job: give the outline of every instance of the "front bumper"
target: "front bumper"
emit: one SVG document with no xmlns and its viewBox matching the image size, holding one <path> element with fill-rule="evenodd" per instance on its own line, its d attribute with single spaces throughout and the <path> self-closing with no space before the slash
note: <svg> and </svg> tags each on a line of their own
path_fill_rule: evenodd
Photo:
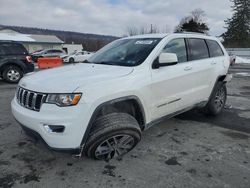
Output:
<svg viewBox="0 0 250 188">
<path fill-rule="evenodd" d="M 12 113 L 17 121 L 26 128 L 32 130 L 40 136 L 50 148 L 62 150 L 74 150 L 80 148 L 82 140 L 88 124 L 90 115 L 90 111 L 87 106 L 82 103 L 75 106 L 69 107 L 59 107 L 53 104 L 48 104 L 44 103 L 41 108 L 39 112 L 33 111 L 25 108 L 19 105 L 15 97 L 11 103 Z M 65 128 L 62 133 L 49 132 L 45 129 L 44 125 L 63 125 Z"/>
<path fill-rule="evenodd" d="M 43 142 L 42 143 L 48 148 L 48 149 L 60 152 L 74 154 L 78 154 L 82 151 L 81 148 L 54 148 L 49 146 L 41 136 L 40 134 L 33 130 L 21 124 L 17 121 L 20 125 L 21 127 L 27 135 L 31 137 L 35 140 L 38 141 L 38 140 Z"/>
<path fill-rule="evenodd" d="M 35 69 L 35 67 L 34 63 L 25 63 L 26 65 L 25 73 L 29 73 L 34 71 Z"/>
</svg>

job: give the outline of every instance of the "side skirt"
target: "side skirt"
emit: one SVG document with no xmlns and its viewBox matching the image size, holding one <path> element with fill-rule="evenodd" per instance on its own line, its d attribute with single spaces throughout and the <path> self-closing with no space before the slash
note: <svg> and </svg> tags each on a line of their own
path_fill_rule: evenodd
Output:
<svg viewBox="0 0 250 188">
<path fill-rule="evenodd" d="M 203 101 L 190 107 L 185 108 L 181 110 L 175 112 L 159 118 L 150 122 L 149 123 L 145 125 L 144 130 L 146 130 L 153 126 L 173 117 L 183 113 L 192 109 L 196 108 L 200 108 L 204 107 L 207 103 L 209 101 Z"/>
</svg>

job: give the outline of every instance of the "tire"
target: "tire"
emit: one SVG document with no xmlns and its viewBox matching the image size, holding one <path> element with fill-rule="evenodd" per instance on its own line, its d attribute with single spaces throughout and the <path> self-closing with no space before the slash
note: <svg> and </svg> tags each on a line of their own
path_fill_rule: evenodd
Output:
<svg viewBox="0 0 250 188">
<path fill-rule="evenodd" d="M 227 93 L 226 84 L 222 82 L 217 82 L 214 88 L 208 103 L 207 104 L 204 108 L 204 113 L 210 115 L 215 116 L 219 114 L 220 114 L 224 107 L 226 103 L 227 95 Z"/>
<path fill-rule="evenodd" d="M 69 58 L 69 63 L 74 63 L 75 62 L 74 58 L 70 57 L 72 58 Z"/>
<path fill-rule="evenodd" d="M 128 114 L 124 113 L 113 113 L 102 116 L 95 121 L 92 128 L 88 139 L 85 146 L 85 153 L 88 157 L 99 160 L 109 160 L 113 158 L 120 157 L 133 149 L 137 145 L 141 138 L 141 131 L 137 122 L 134 117 Z"/>
<path fill-rule="evenodd" d="M 23 72 L 20 68 L 14 65 L 11 65 L 7 66 L 3 72 L 3 76 L 2 74 L 4 80 L 10 83 L 18 83 L 21 78 L 22 78 L 24 73 Z"/>
</svg>

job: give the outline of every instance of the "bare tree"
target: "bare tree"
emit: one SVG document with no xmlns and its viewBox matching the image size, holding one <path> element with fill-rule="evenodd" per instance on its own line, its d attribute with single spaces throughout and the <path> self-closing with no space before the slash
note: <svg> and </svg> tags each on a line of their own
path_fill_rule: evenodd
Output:
<svg viewBox="0 0 250 188">
<path fill-rule="evenodd" d="M 137 34 L 139 34 L 138 29 L 137 27 L 133 26 L 128 26 L 127 28 L 127 32 L 129 36 L 139 35 Z"/>
<path fill-rule="evenodd" d="M 161 29 L 161 33 L 170 33 L 171 31 L 170 27 L 167 25 L 163 26 Z"/>
<path fill-rule="evenodd" d="M 159 29 L 156 25 L 152 25 L 151 23 L 150 29 L 150 33 L 160 33 Z"/>
<path fill-rule="evenodd" d="M 147 26 L 142 26 L 138 27 L 134 26 L 128 26 L 126 30 L 128 35 L 131 36 L 137 35 L 140 34 L 156 33 L 160 33 L 160 29 L 155 25 L 151 24 L 149 29 Z"/>
<path fill-rule="evenodd" d="M 206 21 L 204 19 L 206 15 L 205 12 L 206 11 L 202 11 L 204 10 L 197 8 L 199 9 L 196 9 L 192 11 L 191 10 L 191 15 L 194 21 L 200 23 Z"/>
<path fill-rule="evenodd" d="M 141 26 L 140 28 L 140 32 L 138 33 L 143 34 L 147 34 L 148 33 L 148 29 L 144 26 Z"/>
</svg>

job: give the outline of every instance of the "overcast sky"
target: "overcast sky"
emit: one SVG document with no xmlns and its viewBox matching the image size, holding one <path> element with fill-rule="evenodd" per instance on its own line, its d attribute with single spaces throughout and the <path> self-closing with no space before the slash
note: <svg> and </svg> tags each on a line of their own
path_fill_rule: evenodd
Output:
<svg viewBox="0 0 250 188">
<path fill-rule="evenodd" d="M 224 32 L 224 20 L 232 15 L 229 0 L 211 0 L 207 1 L 201 0 L 0 0 L 0 24 L 37 27 L 41 28 L 56 29 L 82 32 L 85 33 L 92 33 L 110 35 L 121 36 L 125 34 L 128 26 L 135 26 L 139 27 L 144 26 L 150 27 L 150 24 L 155 24 L 162 32 L 167 27 L 169 31 L 173 31 L 174 27 L 178 24 L 181 18 L 189 14 L 189 12 L 197 8 L 203 9 L 206 13 L 206 20 L 210 29 L 210 34 L 215 35 L 219 35 Z"/>
</svg>

